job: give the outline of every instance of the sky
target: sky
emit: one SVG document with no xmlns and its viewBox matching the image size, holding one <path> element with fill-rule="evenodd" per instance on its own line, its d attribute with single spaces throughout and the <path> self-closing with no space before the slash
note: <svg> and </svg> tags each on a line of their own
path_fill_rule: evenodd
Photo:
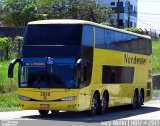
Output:
<svg viewBox="0 0 160 126">
<path fill-rule="evenodd" d="M 159 30 L 160 33 L 160 0 L 138 0 L 138 14 L 137 23 L 138 21 L 137 27 L 144 29 L 145 27 L 147 30 L 154 29 Z"/>
</svg>

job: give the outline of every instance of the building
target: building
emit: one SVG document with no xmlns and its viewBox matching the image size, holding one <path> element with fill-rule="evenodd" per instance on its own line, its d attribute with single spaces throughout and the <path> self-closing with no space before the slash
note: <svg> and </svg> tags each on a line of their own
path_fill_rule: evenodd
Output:
<svg viewBox="0 0 160 126">
<path fill-rule="evenodd" d="M 114 21 L 115 22 L 114 25 L 117 25 L 117 21 L 119 20 L 119 26 L 122 27 L 137 27 L 137 8 L 138 0 L 96 0 L 101 6 L 106 7 L 111 7 L 114 11 L 115 12 L 112 18 Z"/>
</svg>

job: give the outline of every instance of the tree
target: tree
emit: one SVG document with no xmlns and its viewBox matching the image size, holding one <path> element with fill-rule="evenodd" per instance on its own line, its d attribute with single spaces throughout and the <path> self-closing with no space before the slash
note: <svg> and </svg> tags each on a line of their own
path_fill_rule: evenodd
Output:
<svg viewBox="0 0 160 126">
<path fill-rule="evenodd" d="M 111 18 L 113 13 L 113 10 L 110 8 L 106 8 L 101 6 L 94 1 L 96 0 L 44 0 L 45 2 L 45 3 L 41 0 L 39 0 L 39 8 L 38 10 L 42 13 L 48 14 L 47 19 L 53 18 L 63 19 L 69 18 L 70 19 L 81 19 L 86 20 L 93 21 L 98 23 L 106 21 L 106 19 Z"/>
<path fill-rule="evenodd" d="M 36 0 L 4 0 L 4 4 L 2 9 L 3 17 L 2 19 L 5 23 L 6 24 L 10 26 L 14 26 L 19 27 L 24 26 L 30 21 L 36 20 L 39 19 L 43 19 L 43 17 L 39 14 L 37 12 L 37 7 Z"/>
<path fill-rule="evenodd" d="M 17 47 L 17 51 L 18 51 L 17 57 L 20 57 L 21 55 L 22 44 L 23 38 L 22 36 L 17 36 L 16 38 L 15 36 L 14 42 L 14 46 Z"/>
<path fill-rule="evenodd" d="M 96 0 L 4 0 L 3 6 L 2 6 L 0 10 L 2 10 L 3 16 L 2 21 L 3 19 L 4 23 L 10 26 L 14 26 L 19 27 L 24 26 L 29 22 L 34 20 L 45 19 L 80 19 L 87 20 L 99 23 L 102 22 L 106 21 L 106 19 L 110 19 L 113 13 L 113 12 L 111 8 L 106 8 L 101 6 L 94 1 Z"/>
</svg>

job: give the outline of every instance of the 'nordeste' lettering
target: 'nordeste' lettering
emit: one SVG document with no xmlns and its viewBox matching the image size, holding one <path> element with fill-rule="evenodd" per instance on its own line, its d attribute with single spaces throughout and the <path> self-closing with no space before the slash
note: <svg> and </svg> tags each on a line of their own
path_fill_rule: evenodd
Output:
<svg viewBox="0 0 160 126">
<path fill-rule="evenodd" d="M 127 54 L 125 54 L 124 57 L 124 62 L 128 64 L 134 64 L 141 65 L 145 65 L 147 63 L 147 59 L 143 58 L 144 57 L 140 58 L 136 56 L 132 57 Z"/>
</svg>

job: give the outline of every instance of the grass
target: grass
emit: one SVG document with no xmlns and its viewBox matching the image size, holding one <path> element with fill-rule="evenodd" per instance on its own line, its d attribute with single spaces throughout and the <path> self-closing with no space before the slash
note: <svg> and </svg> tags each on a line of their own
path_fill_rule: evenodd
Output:
<svg viewBox="0 0 160 126">
<path fill-rule="evenodd" d="M 18 82 L 17 77 L 18 79 L 17 75 L 18 67 L 16 66 L 14 70 L 14 77 L 13 79 L 9 79 L 8 76 L 8 69 L 9 61 L 1 61 L 0 66 L 0 111 L 1 111 L 17 110 L 18 109 L 18 105 L 17 100 L 18 102 L 17 95 L 17 88 Z"/>
<path fill-rule="evenodd" d="M 13 111 L 18 110 L 18 97 L 17 92 L 13 92 L 9 93 L 1 93 L 0 96 L 1 97 L 0 100 L 0 111 Z"/>
<path fill-rule="evenodd" d="M 159 41 L 153 40 L 152 49 L 153 53 L 152 51 L 153 58 L 152 56 L 153 64 L 152 63 L 153 67 L 152 65 L 153 68 L 153 74 L 159 74 L 160 72 L 160 39 Z"/>
</svg>

